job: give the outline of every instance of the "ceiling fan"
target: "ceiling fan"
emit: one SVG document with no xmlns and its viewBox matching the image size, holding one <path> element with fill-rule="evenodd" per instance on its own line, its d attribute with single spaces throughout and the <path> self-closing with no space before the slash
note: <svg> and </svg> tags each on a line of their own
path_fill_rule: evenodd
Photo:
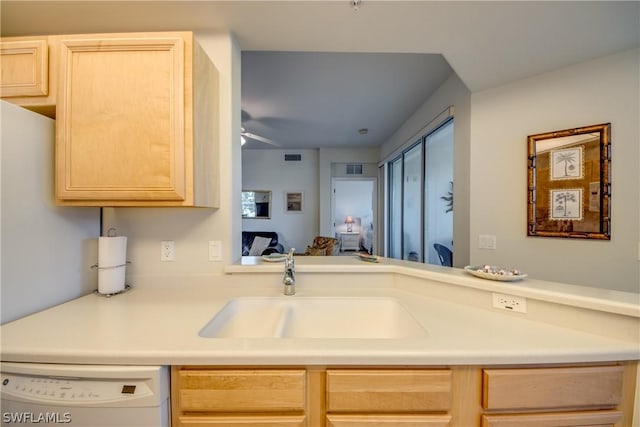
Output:
<svg viewBox="0 0 640 427">
<path fill-rule="evenodd" d="M 245 144 L 249 139 L 268 144 L 275 146 L 281 146 L 270 139 L 253 133 L 249 132 L 243 127 L 241 127 L 241 143 L 244 147 Z"/>
</svg>

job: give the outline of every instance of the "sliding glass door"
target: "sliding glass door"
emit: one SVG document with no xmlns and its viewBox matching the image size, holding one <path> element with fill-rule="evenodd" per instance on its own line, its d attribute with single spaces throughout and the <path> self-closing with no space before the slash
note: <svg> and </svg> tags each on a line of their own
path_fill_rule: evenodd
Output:
<svg viewBox="0 0 640 427">
<path fill-rule="evenodd" d="M 420 140 L 403 151 L 401 155 L 386 163 L 388 184 L 387 256 L 394 258 L 435 264 L 452 265 L 453 224 L 453 119 L 445 122 L 425 135 Z"/>
<path fill-rule="evenodd" d="M 402 258 L 402 167 L 402 155 L 396 159 L 388 163 L 389 190 L 388 229 L 388 257 L 399 259 Z"/>
<path fill-rule="evenodd" d="M 451 266 L 453 242 L 453 121 L 449 121 L 426 137 L 424 142 L 425 150 L 425 176 L 424 207 L 424 251 L 426 263 Z"/>
<path fill-rule="evenodd" d="M 422 261 L 422 234 L 421 230 L 422 216 L 422 144 L 419 143 L 414 146 L 405 152 L 403 156 L 403 188 L 402 207 L 403 213 L 402 236 L 403 244 L 402 259 L 414 261 Z"/>
<path fill-rule="evenodd" d="M 388 195 L 388 256 L 392 258 L 403 259 L 415 261 L 422 261 L 422 234 L 421 230 L 423 181 L 422 145 L 420 142 L 404 152 L 399 157 L 388 163 L 388 176 L 389 180 Z"/>
</svg>

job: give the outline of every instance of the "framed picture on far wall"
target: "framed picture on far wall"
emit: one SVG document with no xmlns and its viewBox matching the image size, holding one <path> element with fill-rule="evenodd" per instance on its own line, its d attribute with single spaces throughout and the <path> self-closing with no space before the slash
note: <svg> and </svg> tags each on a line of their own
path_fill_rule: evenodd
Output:
<svg viewBox="0 0 640 427">
<path fill-rule="evenodd" d="M 285 194 L 285 213 L 303 213 L 303 192 L 299 191 L 286 191 Z"/>
<path fill-rule="evenodd" d="M 611 240 L 611 214 L 610 207 L 611 185 L 611 123 L 593 125 L 543 133 L 528 136 L 527 181 L 527 236 Z"/>
</svg>

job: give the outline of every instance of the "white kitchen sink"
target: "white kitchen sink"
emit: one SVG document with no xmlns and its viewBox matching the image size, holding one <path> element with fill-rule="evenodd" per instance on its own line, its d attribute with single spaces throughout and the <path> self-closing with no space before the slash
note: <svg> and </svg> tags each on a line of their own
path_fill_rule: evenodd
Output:
<svg viewBox="0 0 640 427">
<path fill-rule="evenodd" d="M 387 297 L 292 297 L 245 297 L 232 299 L 204 326 L 198 335 L 209 338 L 256 338 L 260 337 L 293 338 L 339 338 L 362 339 L 391 339 L 425 337 L 427 332 L 395 298 Z"/>
</svg>

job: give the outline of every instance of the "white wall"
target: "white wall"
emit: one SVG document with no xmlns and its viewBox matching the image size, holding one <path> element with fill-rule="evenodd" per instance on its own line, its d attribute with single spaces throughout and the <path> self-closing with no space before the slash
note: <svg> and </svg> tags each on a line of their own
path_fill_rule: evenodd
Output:
<svg viewBox="0 0 640 427">
<path fill-rule="evenodd" d="M 196 38 L 219 71 L 220 97 L 220 209 L 184 208 L 104 208 L 104 230 L 115 226 L 119 235 L 128 235 L 128 258 L 131 262 L 127 271 L 128 279 L 134 286 L 149 277 L 168 276 L 179 276 L 195 274 L 222 274 L 224 266 L 236 260 L 241 252 L 240 232 L 241 218 L 240 90 L 240 49 L 232 35 L 225 33 L 199 33 Z M 162 240 L 175 240 L 176 261 L 172 262 L 160 262 L 160 244 Z M 223 258 L 221 262 L 208 262 L 208 244 L 210 240 L 222 241 Z"/>
<path fill-rule="evenodd" d="M 248 149 L 242 151 L 242 176 L 243 190 L 268 190 L 272 192 L 271 211 L 271 219 L 242 219 L 242 231 L 274 231 L 279 233 L 279 241 L 287 250 L 291 247 L 295 247 L 298 253 L 304 252 L 306 246 L 311 244 L 314 237 L 318 235 L 319 224 L 318 165 L 318 150 L 312 149 L 296 150 Z M 285 213 L 285 191 L 303 191 L 303 213 Z M 299 162 L 283 161 L 285 152 L 301 154 L 303 159 Z"/>
<path fill-rule="evenodd" d="M 590 286 L 638 292 L 640 288 L 640 280 L 638 256 L 640 236 L 639 118 L 640 114 L 640 49 L 598 59 L 472 95 L 471 146 L 471 264 L 489 263 L 517 267 L 536 278 Z M 527 164 L 526 159 L 527 135 L 606 122 L 612 122 L 612 164 L 611 241 L 526 237 Z M 481 250 L 476 247 L 479 234 L 488 234 L 497 236 L 497 250 Z"/>
<path fill-rule="evenodd" d="M 470 134 L 471 108 L 470 104 L 471 94 L 459 77 L 454 72 L 438 89 L 380 148 L 380 159 L 385 159 L 409 141 L 413 141 L 418 132 L 448 107 L 453 105 L 454 109 L 454 206 L 453 214 L 454 228 L 454 266 L 461 267 L 469 264 L 469 226 L 470 222 L 469 199 L 470 177 L 469 171 L 470 165 Z"/>
<path fill-rule="evenodd" d="M 0 100 L 2 165 L 1 194 L 1 324 L 72 299 L 97 289 L 97 273 L 89 267 L 97 262 L 97 238 L 99 234 L 99 208 L 58 207 L 54 205 L 54 121 L 48 118 Z"/>
</svg>

